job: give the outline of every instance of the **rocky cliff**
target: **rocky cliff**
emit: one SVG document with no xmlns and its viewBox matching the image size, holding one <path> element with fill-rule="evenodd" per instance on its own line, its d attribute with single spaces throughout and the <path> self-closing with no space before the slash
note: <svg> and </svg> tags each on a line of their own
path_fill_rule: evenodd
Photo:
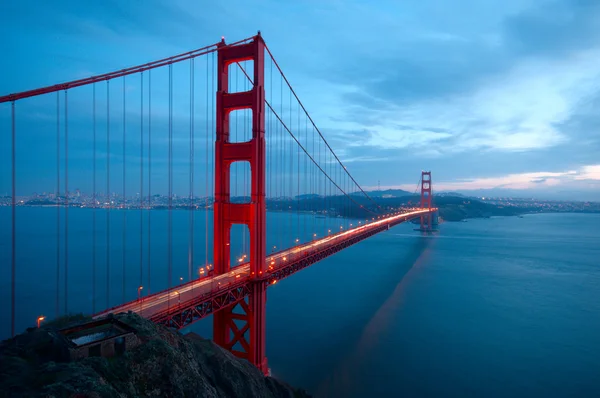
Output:
<svg viewBox="0 0 600 398">
<path fill-rule="evenodd" d="M 152 323 L 134 314 L 120 314 L 115 317 L 134 328 L 142 344 L 120 355 L 109 358 L 93 357 L 75 361 L 69 360 L 68 341 L 56 330 L 64 324 L 57 323 L 38 329 L 31 329 L 20 335 L 0 343 L 0 397 L 309 397 L 305 391 L 294 389 L 282 382 L 270 377 L 265 377 L 257 368 L 245 361 L 238 359 L 213 343 L 198 336 L 191 338 Z"/>
</svg>

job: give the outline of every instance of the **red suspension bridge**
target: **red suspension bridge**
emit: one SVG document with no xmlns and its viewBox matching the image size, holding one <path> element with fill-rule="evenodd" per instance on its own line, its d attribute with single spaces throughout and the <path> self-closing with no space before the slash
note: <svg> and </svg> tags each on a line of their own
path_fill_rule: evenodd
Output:
<svg viewBox="0 0 600 398">
<path fill-rule="evenodd" d="M 361 188 L 328 143 L 305 108 L 259 33 L 255 36 L 229 45 L 223 41 L 200 49 L 120 71 L 1 97 L 0 104 L 6 104 L 10 131 L 10 187 L 10 272 L 11 334 L 15 334 L 19 310 L 19 279 L 33 268 L 24 251 L 44 252 L 44 270 L 54 269 L 54 277 L 44 282 L 53 287 L 45 301 L 54 304 L 55 317 L 77 310 L 98 316 L 130 310 L 159 324 L 180 329 L 212 314 L 214 341 L 268 373 L 265 345 L 266 287 L 341 250 L 400 223 L 420 218 L 420 230 L 430 232 L 436 208 L 432 206 L 431 172 L 422 172 L 419 184 L 420 202 L 411 207 L 397 208 L 382 207 Z M 28 241 L 18 227 L 29 222 L 23 211 L 28 202 L 56 207 L 50 246 Z M 36 184 L 49 184 L 38 189 L 49 192 L 31 199 L 25 195 Z M 89 286 L 84 296 L 79 286 Z M 74 218 L 85 217 L 83 224 Z"/>
</svg>

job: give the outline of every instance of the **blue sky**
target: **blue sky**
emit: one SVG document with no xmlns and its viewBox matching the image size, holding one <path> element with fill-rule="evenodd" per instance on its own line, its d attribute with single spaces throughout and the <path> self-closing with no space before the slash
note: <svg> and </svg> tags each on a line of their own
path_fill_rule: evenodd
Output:
<svg viewBox="0 0 600 398">
<path fill-rule="evenodd" d="M 600 112 L 600 2 L 592 0 L 499 0 L 346 1 L 99 1 L 91 2 L 70 1 L 38 2 L 4 2 L 0 10 L 0 52 L 11 56 L 0 64 L 0 93 L 5 94 L 119 69 L 214 43 L 224 36 L 231 42 L 255 34 L 259 29 L 319 127 L 358 181 L 365 187 L 397 187 L 413 190 L 421 169 L 432 169 L 434 188 L 483 194 L 492 192 L 544 197 L 600 200 Z"/>
</svg>

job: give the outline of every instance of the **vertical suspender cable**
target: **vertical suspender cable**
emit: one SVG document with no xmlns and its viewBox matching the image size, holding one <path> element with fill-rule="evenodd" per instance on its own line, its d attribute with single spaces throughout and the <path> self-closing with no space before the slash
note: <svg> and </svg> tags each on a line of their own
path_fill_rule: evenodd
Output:
<svg viewBox="0 0 600 398">
<path fill-rule="evenodd" d="M 92 215 L 92 266 L 92 314 L 96 314 L 96 221 L 96 209 L 97 205 L 96 194 L 96 160 L 97 156 L 96 127 L 96 86 L 95 82 L 92 86 L 93 90 L 93 191 L 92 198 L 93 202 Z"/>
<path fill-rule="evenodd" d="M 147 259 L 147 277 L 148 279 L 147 294 L 150 294 L 151 290 L 151 221 L 152 207 L 151 184 L 151 114 L 151 70 L 148 70 L 148 226 L 147 224 L 148 232 Z"/>
<path fill-rule="evenodd" d="M 242 184 L 243 182 L 242 190 L 244 201 L 246 201 L 247 191 L 246 193 L 247 187 L 247 167 L 245 167 L 244 163 L 240 163 L 240 165 L 243 165 L 242 170 L 243 173 L 242 178 Z M 247 115 L 248 109 L 243 109 L 243 121 L 242 140 L 244 143 L 247 139 Z M 242 254 L 246 255 L 246 228 L 242 228 Z M 243 85 L 243 91 L 247 91 L 247 80 L 242 77 Z M 244 61 L 244 71 L 245 69 L 247 61 Z"/>
<path fill-rule="evenodd" d="M 323 207 L 325 207 L 325 188 L 327 185 L 327 177 L 324 173 L 323 176 L 323 185 L 319 186 L 319 191 L 321 191 L 320 195 L 324 196 L 323 197 Z M 319 164 L 323 164 L 327 155 L 327 148 L 323 148 L 323 153 L 322 155 L 320 150 L 319 153 Z M 325 230 L 325 220 L 323 217 L 322 221 L 323 219 L 322 229 Z M 320 149 L 321 145 L 319 145 Z M 322 191 L 320 190 L 323 189 Z"/>
<path fill-rule="evenodd" d="M 144 146 L 143 134 L 144 112 L 144 88 L 143 71 L 140 74 L 140 89 L 141 87 L 140 96 L 140 194 L 139 192 L 140 201 L 139 205 L 140 209 L 139 213 L 140 221 L 139 228 L 140 250 L 139 254 L 140 262 L 140 272 L 139 287 L 143 286 L 143 213 L 144 191 L 143 180 L 144 172 L 144 164 L 143 160 Z"/>
<path fill-rule="evenodd" d="M 315 218 L 314 211 L 316 208 L 317 201 L 316 196 L 318 192 L 317 187 L 317 183 L 316 179 L 317 175 L 317 170 L 313 160 L 312 168 L 313 172 L 311 177 L 312 191 L 315 196 L 314 200 L 315 206 L 312 210 L 313 210 L 312 221 L 312 229 L 310 235 L 310 240 L 313 240 L 314 236 L 314 231 L 316 226 L 315 224 L 316 220 Z M 313 158 L 316 158 L 315 153 L 315 131 L 313 126 L 312 133 L 312 154 Z"/>
<path fill-rule="evenodd" d="M 59 303 L 60 289 L 60 198 L 60 125 L 60 92 L 57 90 L 56 103 L 56 180 L 56 193 L 55 197 L 56 201 L 57 216 L 56 227 L 56 289 L 55 312 L 57 318 L 60 313 Z"/>
<path fill-rule="evenodd" d="M 291 208 L 291 204 L 293 204 L 293 190 L 292 192 L 293 186 L 293 146 L 294 144 L 292 139 L 290 139 L 290 151 L 289 156 L 290 160 L 289 189 L 290 195 L 289 200 L 290 200 L 288 208 L 289 216 L 289 222 L 288 231 L 293 231 L 292 225 L 293 223 L 293 213 Z M 290 90 L 289 105 L 289 121 L 290 131 L 292 128 L 292 95 Z M 293 242 L 293 236 L 291 236 Z M 293 247 L 293 244 L 289 245 Z"/>
<path fill-rule="evenodd" d="M 273 113 L 271 109 L 269 113 L 268 130 L 269 135 L 267 143 L 270 144 L 270 149 L 268 152 L 270 160 L 269 177 L 269 190 L 272 203 L 274 203 L 273 198 L 273 175 L 274 171 L 273 164 L 274 148 L 272 123 L 273 119 Z M 273 90 L 274 92 L 273 83 L 273 64 L 271 59 L 270 66 L 270 86 L 269 84 L 270 100 L 271 104 L 273 104 Z"/>
<path fill-rule="evenodd" d="M 244 142 L 248 140 L 247 135 L 247 119 L 248 109 L 244 109 L 243 140 Z M 248 167 L 244 167 L 243 170 L 244 175 L 243 176 L 243 187 L 244 201 L 247 194 L 247 177 Z M 246 230 L 244 227 L 242 235 L 243 243 L 242 248 L 243 246 L 242 252 L 246 255 Z M 247 91 L 248 84 L 248 80 L 244 78 L 244 91 Z M 244 61 L 244 71 L 246 68 L 246 61 Z"/>
<path fill-rule="evenodd" d="M 189 238 L 188 257 L 188 280 L 192 280 L 192 271 L 194 252 L 194 186 L 193 188 L 194 180 L 194 61 L 193 57 L 190 61 L 190 149 L 189 160 L 190 164 L 189 175 L 189 233 L 188 240 Z"/>
<path fill-rule="evenodd" d="M 297 215 L 296 236 L 299 237 L 300 233 L 300 222 L 301 224 L 300 217 L 300 145 L 297 145 L 297 194 L 296 192 L 297 198 L 297 205 L 296 211 Z M 300 108 L 298 103 L 298 139 L 300 140 Z"/>
<path fill-rule="evenodd" d="M 122 210 L 122 302 L 126 302 L 125 296 L 126 286 L 126 214 L 127 208 L 126 185 L 126 110 L 125 77 L 123 77 L 123 141 L 122 145 L 123 157 L 122 180 L 123 199 L 122 197 L 123 204 L 121 205 Z"/>
<path fill-rule="evenodd" d="M 65 89 L 64 99 L 65 103 L 65 118 L 64 122 L 65 134 L 65 231 L 64 254 L 64 262 L 65 272 L 64 287 L 65 285 L 64 300 L 65 314 L 68 314 L 68 262 L 69 258 L 68 247 L 68 231 L 69 199 L 68 172 L 68 93 Z"/>
<path fill-rule="evenodd" d="M 304 172 L 303 183 L 304 187 L 303 190 L 306 195 L 307 192 L 308 182 L 307 180 L 308 176 L 307 172 L 308 168 L 308 157 L 305 153 L 304 158 Z M 308 133 L 307 126 L 308 118 L 305 117 L 305 146 L 308 147 L 307 142 L 308 144 Z M 303 223 L 304 229 L 303 234 L 303 238 L 306 239 L 307 216 L 305 213 L 303 219 Z M 307 196 L 305 200 L 304 211 L 306 214 L 307 207 L 307 201 L 310 200 L 310 196 Z"/>
<path fill-rule="evenodd" d="M 16 131 L 15 108 L 15 102 L 12 100 L 11 107 L 11 158 L 12 168 L 11 183 L 12 187 L 11 198 L 11 210 L 12 214 L 11 223 L 12 240 L 11 241 L 11 336 L 15 336 L 16 297 L 16 234 Z"/>
<path fill-rule="evenodd" d="M 215 85 L 215 71 L 216 67 L 215 56 L 215 52 L 213 52 L 211 66 L 212 64 L 211 81 L 211 89 L 212 107 L 211 111 L 212 119 L 211 138 L 211 142 L 214 142 L 216 139 L 216 121 L 215 114 L 216 110 L 215 105 L 216 96 Z M 215 176 L 215 168 L 214 151 L 210 151 L 211 153 L 211 159 L 210 164 L 211 172 L 211 176 Z M 214 178 L 210 178 L 210 192 L 213 196 L 213 204 L 214 202 Z M 214 222 L 214 213 L 213 215 L 213 224 Z M 214 260 L 214 252 L 213 254 L 213 262 Z"/>
<path fill-rule="evenodd" d="M 217 77 L 217 64 L 218 60 L 216 57 L 216 52 L 212 52 L 212 58 L 211 89 L 212 108 L 211 112 L 212 118 L 211 142 L 216 142 L 216 124 L 217 122 L 216 117 L 217 103 L 216 105 Z M 213 150 L 211 152 L 211 160 L 210 164 L 211 170 L 211 176 L 215 176 L 216 168 L 216 146 L 213 146 Z M 214 177 L 211 180 L 211 185 L 210 190 L 213 200 L 213 204 L 215 199 L 215 185 L 216 181 Z M 214 222 L 214 213 L 213 215 L 213 224 Z M 214 260 L 214 252 L 213 254 L 213 262 Z"/>
<path fill-rule="evenodd" d="M 209 263 L 208 231 L 208 219 L 209 215 L 208 211 L 209 201 L 209 164 L 209 149 L 210 143 L 209 136 L 212 136 L 212 133 L 209 133 L 209 105 L 210 101 L 209 96 L 209 81 L 210 57 L 206 55 L 206 121 L 205 146 L 206 144 L 205 153 L 206 153 L 205 158 L 205 206 L 205 268 Z M 208 269 L 205 270 L 208 274 Z"/>
<path fill-rule="evenodd" d="M 281 203 L 284 203 L 284 189 L 285 185 L 284 170 L 284 148 L 285 148 L 283 140 L 283 129 L 279 125 L 281 133 L 279 139 L 280 165 L 279 164 L 281 183 L 281 191 L 280 198 L 282 199 Z M 280 114 L 283 118 L 283 79 L 284 78 L 280 77 L 280 97 L 281 95 L 280 104 Z M 279 231 L 278 235 L 280 239 L 278 246 L 279 246 L 279 250 L 283 249 L 282 244 L 283 235 L 283 231 Z M 283 204 L 282 206 L 282 211 L 280 225 L 283 226 L 283 216 L 284 218 L 283 209 Z"/>
<path fill-rule="evenodd" d="M 338 162 L 337 167 L 338 173 L 338 177 L 337 182 L 340 188 L 339 199 L 341 212 L 340 213 L 341 218 L 340 223 L 341 223 L 343 228 L 345 229 L 345 221 L 344 217 L 345 213 L 345 198 L 343 194 L 342 181 L 342 173 L 341 166 Z"/>
<path fill-rule="evenodd" d="M 234 188 L 232 194 L 229 198 L 238 196 L 238 175 L 239 167 L 240 163 L 235 162 L 230 165 L 235 177 L 234 180 Z M 235 141 L 237 142 L 239 141 L 238 134 L 238 126 L 239 112 L 235 111 Z M 239 68 L 236 68 L 235 71 L 235 89 L 234 87 L 235 92 L 239 92 L 238 82 Z M 228 84 L 228 92 L 232 86 L 231 84 Z M 242 236 L 245 234 L 242 227 L 241 232 Z M 235 263 L 237 266 L 237 256 Z M 228 76 L 232 76 L 229 73 Z"/>
<path fill-rule="evenodd" d="M 169 85 L 168 90 L 169 104 L 168 115 L 169 113 L 168 122 L 168 138 L 169 142 L 168 147 L 168 224 L 168 286 L 171 287 L 172 279 L 172 194 L 173 196 L 172 187 L 172 66 L 170 63 L 169 68 Z M 170 304 L 170 294 L 169 296 L 169 306 Z"/>
<path fill-rule="evenodd" d="M 106 88 L 107 92 L 107 136 L 106 165 L 107 174 L 106 187 L 107 208 L 106 213 L 106 308 L 110 308 L 110 211 L 111 207 L 110 186 L 110 88 L 110 80 L 106 80 L 107 84 Z"/>
<path fill-rule="evenodd" d="M 328 225 L 326 225 L 328 236 L 329 234 L 330 228 L 331 226 L 330 213 L 329 211 L 331 207 L 331 197 L 330 199 L 331 191 L 331 181 L 328 180 L 325 189 L 325 206 L 327 211 Z M 326 174 L 330 175 L 330 159 L 329 152 L 326 152 L 326 156 L 325 159 L 326 163 L 325 166 L 325 170 Z M 329 173 L 328 171 L 329 168 Z"/>
</svg>

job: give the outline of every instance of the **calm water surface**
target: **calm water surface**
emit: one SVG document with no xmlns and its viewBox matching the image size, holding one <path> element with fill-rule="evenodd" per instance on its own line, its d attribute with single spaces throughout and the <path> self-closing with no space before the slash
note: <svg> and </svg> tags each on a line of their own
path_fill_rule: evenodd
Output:
<svg viewBox="0 0 600 398">
<path fill-rule="evenodd" d="M 549 214 L 510 218 L 497 218 L 441 225 L 439 234 L 425 238 L 412 230 L 412 225 L 401 225 L 343 251 L 269 288 L 267 308 L 267 352 L 273 375 L 323 397 L 454 396 L 600 397 L 600 215 Z M 43 227 L 56 216 L 53 209 L 27 209 L 21 217 L 30 217 L 32 222 L 19 228 L 21 272 L 18 279 L 21 328 L 33 324 L 38 313 L 54 314 L 55 246 L 51 228 Z M 71 310 L 90 311 L 92 298 L 90 292 L 89 237 L 84 233 L 90 222 L 89 213 L 72 211 L 70 247 L 70 280 L 77 281 L 69 290 Z M 2 220 L 0 255 L 1 264 L 0 298 L 4 304 L 8 300 L 9 220 L 7 209 L 0 209 Z M 129 238 L 126 273 L 128 298 L 133 298 L 139 278 L 139 239 L 134 234 Z M 173 222 L 178 228 L 174 266 L 177 273 L 187 274 L 186 216 L 183 211 Z M 155 233 L 151 270 L 155 276 L 165 272 L 163 237 Z M 122 280 L 120 238 L 115 238 L 111 256 L 115 269 L 110 279 Z M 212 322 L 207 318 L 191 328 L 209 337 Z M 204 237 L 198 226 L 196 256 L 203 258 Z M 116 283 L 110 298 L 116 304 L 122 296 L 122 285 Z M 107 281 L 98 276 L 97 306 L 107 299 L 99 293 Z M 98 252 L 98 273 L 104 274 L 105 257 Z M 0 311 L 1 320 L 8 320 L 9 307 L 5 304 Z M 0 333 L 4 338 L 9 331 L 7 322 L 2 322 Z M 269 244 L 276 243 L 282 233 L 271 233 Z M 278 215 L 270 215 L 269 222 L 277 222 Z M 127 221 L 139 225 L 133 214 Z M 196 223 L 201 226 L 204 221 L 199 214 Z"/>
</svg>

